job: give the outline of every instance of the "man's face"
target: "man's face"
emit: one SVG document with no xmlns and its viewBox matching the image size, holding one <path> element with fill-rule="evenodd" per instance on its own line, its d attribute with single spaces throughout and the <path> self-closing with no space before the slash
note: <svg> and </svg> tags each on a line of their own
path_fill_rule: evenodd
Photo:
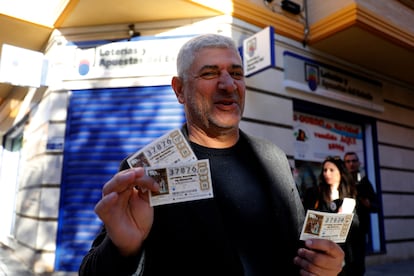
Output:
<svg viewBox="0 0 414 276">
<path fill-rule="evenodd" d="M 350 173 L 354 173 L 359 171 L 360 162 L 359 161 L 357 156 L 352 154 L 344 157 L 344 159 L 345 165 L 347 169 Z"/>
<path fill-rule="evenodd" d="M 187 115 L 187 119 L 190 124 L 194 124 L 203 129 L 216 130 L 231 129 L 238 128 L 244 108 L 245 94 L 245 86 L 244 75 L 241 60 L 237 52 L 229 49 L 215 48 L 206 48 L 198 52 L 194 61 L 190 69 L 190 75 L 188 81 L 184 83 L 179 101 L 185 105 Z"/>
</svg>

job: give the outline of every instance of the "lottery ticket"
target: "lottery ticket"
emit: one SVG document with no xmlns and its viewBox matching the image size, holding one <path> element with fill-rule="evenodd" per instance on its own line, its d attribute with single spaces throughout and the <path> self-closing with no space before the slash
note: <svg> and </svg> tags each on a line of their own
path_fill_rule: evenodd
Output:
<svg viewBox="0 0 414 276">
<path fill-rule="evenodd" d="M 174 164 L 182 162 L 198 160 L 187 141 L 184 137 L 182 133 L 179 129 L 175 129 L 171 131 L 160 137 L 132 155 L 127 159 L 127 163 L 128 163 L 130 167 L 137 167 L 142 166 L 142 167 L 158 165 L 165 165 Z"/>
<path fill-rule="evenodd" d="M 353 213 L 330 213 L 311 210 L 308 210 L 306 216 L 304 224 L 302 228 L 300 239 L 305 240 L 311 238 L 315 238 L 328 239 L 333 241 L 337 243 L 341 243 L 345 242 L 351 225 L 353 217 Z"/>
<path fill-rule="evenodd" d="M 152 177 L 159 183 L 160 187 L 159 193 L 150 191 L 150 205 L 154 206 L 189 201 L 209 198 L 213 198 L 213 193 L 209 162 L 208 158 L 200 160 L 172 165 L 165 167 L 146 167 L 145 170 L 147 175 Z"/>
</svg>

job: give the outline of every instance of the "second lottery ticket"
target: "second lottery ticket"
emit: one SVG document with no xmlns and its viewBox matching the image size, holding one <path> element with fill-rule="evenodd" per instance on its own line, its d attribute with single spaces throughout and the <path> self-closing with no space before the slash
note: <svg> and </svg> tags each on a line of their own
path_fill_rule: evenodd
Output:
<svg viewBox="0 0 414 276">
<path fill-rule="evenodd" d="M 198 160 L 187 141 L 184 137 L 182 133 L 179 129 L 175 129 L 162 136 L 152 142 L 140 150 L 135 153 L 127 159 L 127 161 L 130 167 L 137 167 L 141 166 L 144 167 L 158 165 L 164 165 L 175 164 L 183 162 Z"/>
</svg>

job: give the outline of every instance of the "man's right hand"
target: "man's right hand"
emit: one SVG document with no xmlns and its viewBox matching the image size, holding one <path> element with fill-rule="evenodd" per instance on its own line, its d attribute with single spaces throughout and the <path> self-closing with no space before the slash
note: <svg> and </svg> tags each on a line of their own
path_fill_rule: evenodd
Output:
<svg viewBox="0 0 414 276">
<path fill-rule="evenodd" d="M 153 221 L 154 210 L 149 204 L 149 195 L 148 190 L 155 191 L 159 191 L 159 185 L 150 177 L 145 175 L 145 171 L 142 167 L 138 167 L 119 172 L 104 185 L 102 195 L 102 199 L 95 205 L 95 212 L 104 223 L 108 236 L 119 250 L 122 255 L 129 256 L 137 254 L 139 251 L 143 242 L 149 234 Z"/>
</svg>

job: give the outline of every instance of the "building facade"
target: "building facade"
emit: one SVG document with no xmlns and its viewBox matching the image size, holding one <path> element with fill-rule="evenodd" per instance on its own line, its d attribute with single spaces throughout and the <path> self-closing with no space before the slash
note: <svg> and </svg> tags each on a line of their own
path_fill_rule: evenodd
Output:
<svg viewBox="0 0 414 276">
<path fill-rule="evenodd" d="M 119 30 L 127 25 L 121 24 L 56 28 L 42 52 L 49 63 L 47 77 L 40 87 L 25 88 L 14 84 L 14 94 L 1 102 L 2 130 L 2 144 L 0 159 L 0 186 L 4 191 L 0 196 L 2 207 L 0 241 L 13 249 L 37 272 L 52 271 L 75 273 L 81 259 L 102 224 L 92 211 L 101 194 L 100 188 L 116 171 L 120 160 L 170 129 L 178 127 L 184 122 L 183 113 L 170 87 L 171 76 L 175 74 L 175 56 L 180 46 L 188 39 L 200 33 L 219 33 L 232 37 L 240 47 L 248 74 L 245 110 L 241 126 L 245 131 L 271 140 L 286 152 L 300 191 L 307 186 L 317 172 L 319 163 L 328 155 L 342 156 L 348 150 L 358 152 L 365 173 L 374 185 L 380 202 L 380 212 L 372 214 L 367 263 L 381 263 L 414 258 L 414 235 L 409 226 L 414 223 L 413 183 L 414 167 L 414 147 L 410 142 L 414 137 L 414 87 L 413 78 L 414 66 L 393 68 L 394 63 L 401 51 L 408 57 L 414 57 L 414 32 L 404 19 L 414 15 L 414 11 L 398 1 L 393 1 L 393 12 L 377 1 L 296 1 L 300 8 L 299 13 L 284 10 L 274 1 L 230 1 L 233 9 L 197 2 L 221 13 L 205 17 L 143 22 L 135 22 L 132 28 L 142 36 L 118 37 Z M 369 41 L 386 40 L 373 49 L 356 49 L 361 35 L 371 35 Z M 370 63 L 361 64 L 361 53 L 370 53 Z M 341 39 L 330 37 L 329 33 L 339 33 Z M 344 27 L 351 21 L 356 23 L 349 30 Z M 378 54 L 384 54 L 382 63 L 377 62 Z M 395 51 L 396 44 L 404 49 Z M 385 10 L 388 17 L 382 17 Z"/>
</svg>

